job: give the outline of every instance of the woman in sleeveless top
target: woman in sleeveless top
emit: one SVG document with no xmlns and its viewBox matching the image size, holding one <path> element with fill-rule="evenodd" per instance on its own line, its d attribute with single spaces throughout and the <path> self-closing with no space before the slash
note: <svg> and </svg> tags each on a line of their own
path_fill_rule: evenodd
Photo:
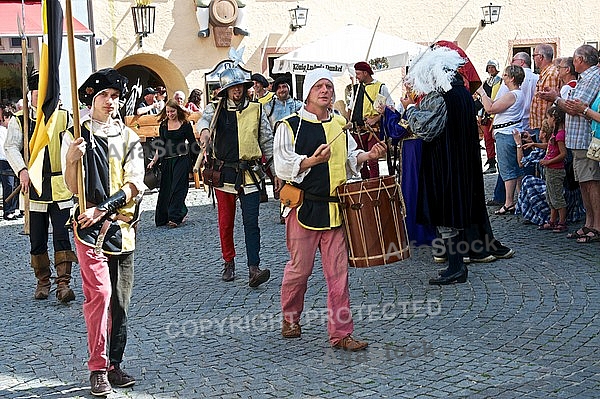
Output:
<svg viewBox="0 0 600 399">
<path fill-rule="evenodd" d="M 523 67 L 512 65 L 505 68 L 502 78 L 509 91 L 498 95 L 496 100 L 491 100 L 482 88 L 477 91 L 486 112 L 490 114 L 495 114 L 494 122 L 492 126 L 496 141 L 497 157 L 499 172 L 505 183 L 506 195 L 505 204 L 494 213 L 498 215 L 513 214 L 515 207 L 514 193 L 520 184 L 520 178 L 525 174 L 517 162 L 516 152 L 517 148 L 512 133 L 515 129 L 521 131 L 524 106 L 524 97 L 520 87 L 525 77 Z"/>
</svg>

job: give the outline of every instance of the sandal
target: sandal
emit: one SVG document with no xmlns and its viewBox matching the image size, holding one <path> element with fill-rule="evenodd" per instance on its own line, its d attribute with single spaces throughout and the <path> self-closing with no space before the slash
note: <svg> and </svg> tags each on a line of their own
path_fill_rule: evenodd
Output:
<svg viewBox="0 0 600 399">
<path fill-rule="evenodd" d="M 552 221 L 545 223 L 544 224 L 539 226 L 538 229 L 539 230 L 553 230 L 557 227 L 557 223 Z"/>
<path fill-rule="evenodd" d="M 583 226 L 578 230 L 574 232 L 567 234 L 566 238 L 567 237 L 569 239 L 577 239 L 585 236 L 592 230 L 586 226 Z"/>
<path fill-rule="evenodd" d="M 593 242 L 600 241 L 600 232 L 594 229 L 590 228 L 588 228 L 589 232 L 582 236 L 576 239 L 577 243 L 589 243 Z"/>
<path fill-rule="evenodd" d="M 562 233 L 568 230 L 566 223 L 558 223 L 558 225 L 557 223 L 552 231 L 555 233 Z"/>
<path fill-rule="evenodd" d="M 514 214 L 514 212 L 516 205 L 514 202 L 513 204 L 507 207 L 504 205 L 498 210 L 493 213 L 496 215 L 501 215 Z"/>
</svg>

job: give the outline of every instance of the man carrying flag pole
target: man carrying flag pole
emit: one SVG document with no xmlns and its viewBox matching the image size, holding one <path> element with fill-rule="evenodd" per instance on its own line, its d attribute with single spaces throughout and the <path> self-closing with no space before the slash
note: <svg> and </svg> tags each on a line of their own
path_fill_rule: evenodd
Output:
<svg viewBox="0 0 600 399">
<path fill-rule="evenodd" d="M 62 46 L 62 9 L 58 0 L 44 0 L 42 4 L 42 17 L 44 29 L 44 38 L 40 62 L 40 73 L 34 72 L 28 78 L 31 109 L 29 116 L 29 147 L 31 155 L 28 166 L 23 159 L 24 116 L 22 112 L 16 114 L 9 122 L 5 148 L 8 160 L 13 170 L 19 177 L 22 193 L 30 196 L 30 244 L 31 264 L 37 280 L 37 285 L 34 296 L 37 299 L 45 299 L 49 297 L 51 271 L 48 250 L 48 225 L 52 222 L 54 255 L 56 272 L 56 298 L 64 304 L 76 298 L 70 286 L 72 262 L 78 261 L 72 249 L 66 226 L 73 205 L 72 195 L 66 187 L 62 174 L 60 147 L 62 133 L 69 128 L 70 118 L 66 111 L 58 109 L 59 95 L 59 65 Z"/>
<path fill-rule="evenodd" d="M 90 112 L 80 120 L 78 109 L 74 107 L 74 126 L 63 136 L 62 145 L 63 175 L 68 188 L 78 199 L 78 207 L 74 208 L 73 226 L 75 245 L 79 262 L 84 296 L 83 311 L 87 332 L 91 395 L 104 396 L 112 392 L 112 387 L 125 388 L 133 386 L 137 381 L 121 368 L 127 340 L 128 314 L 134 279 L 134 257 L 136 226 L 139 220 L 139 202 L 145 189 L 143 151 L 137 134 L 123 124 L 118 116 L 118 108 L 127 91 L 127 79 L 110 67 L 94 72 L 77 91 L 77 83 L 71 1 L 66 0 L 67 33 L 69 56 L 71 95 L 74 104 L 82 103 L 90 107 Z"/>
</svg>

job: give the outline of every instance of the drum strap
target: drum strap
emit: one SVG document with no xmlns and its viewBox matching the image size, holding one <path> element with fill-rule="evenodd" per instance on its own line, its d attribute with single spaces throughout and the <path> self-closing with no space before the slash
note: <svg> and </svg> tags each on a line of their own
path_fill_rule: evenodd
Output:
<svg viewBox="0 0 600 399">
<path fill-rule="evenodd" d="M 336 196 L 327 196 L 325 197 L 313 195 L 305 191 L 304 194 L 304 199 L 310 200 L 313 201 L 326 202 L 330 202 L 335 203 L 340 202 L 339 198 Z"/>
</svg>

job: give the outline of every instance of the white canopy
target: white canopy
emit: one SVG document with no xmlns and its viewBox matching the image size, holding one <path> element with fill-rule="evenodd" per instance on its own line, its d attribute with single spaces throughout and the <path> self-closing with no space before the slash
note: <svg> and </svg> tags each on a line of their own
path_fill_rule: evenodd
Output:
<svg viewBox="0 0 600 399">
<path fill-rule="evenodd" d="M 327 68 L 335 75 L 340 75 L 359 61 L 364 61 L 368 51 L 369 52 L 368 61 L 374 71 L 378 71 L 402 67 L 406 66 L 410 60 L 422 51 L 426 47 L 391 35 L 376 31 L 370 51 L 369 47 L 374 31 L 358 25 L 347 25 L 339 30 L 278 58 L 275 61 L 273 72 L 278 73 L 289 72 L 302 75 L 313 69 L 321 67 Z"/>
</svg>

